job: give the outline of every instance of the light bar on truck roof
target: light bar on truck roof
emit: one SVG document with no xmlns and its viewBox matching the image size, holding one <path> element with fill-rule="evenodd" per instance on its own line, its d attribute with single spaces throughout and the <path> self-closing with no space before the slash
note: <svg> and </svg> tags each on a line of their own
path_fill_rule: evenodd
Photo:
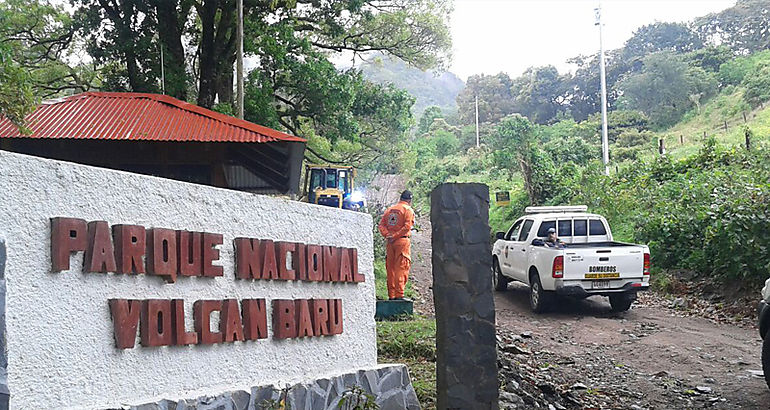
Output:
<svg viewBox="0 0 770 410">
<path fill-rule="evenodd" d="M 556 213 L 579 212 L 587 212 L 588 208 L 586 205 L 577 205 L 573 206 L 531 206 L 525 208 L 525 214 L 548 213 Z"/>
</svg>

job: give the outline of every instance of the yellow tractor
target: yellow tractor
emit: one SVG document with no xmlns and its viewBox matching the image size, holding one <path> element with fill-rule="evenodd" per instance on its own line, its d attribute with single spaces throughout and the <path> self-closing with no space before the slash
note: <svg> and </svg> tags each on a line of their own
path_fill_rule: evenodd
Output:
<svg viewBox="0 0 770 410">
<path fill-rule="evenodd" d="M 357 211 L 362 210 L 365 206 L 365 201 L 363 193 L 354 189 L 354 181 L 356 173 L 355 169 L 350 166 L 336 166 L 306 165 L 306 184 L 305 195 L 307 202 L 327 206 Z"/>
</svg>

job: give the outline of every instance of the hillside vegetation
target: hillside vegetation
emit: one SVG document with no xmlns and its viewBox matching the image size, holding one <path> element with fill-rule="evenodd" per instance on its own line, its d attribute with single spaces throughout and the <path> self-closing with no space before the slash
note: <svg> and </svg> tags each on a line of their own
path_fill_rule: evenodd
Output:
<svg viewBox="0 0 770 410">
<path fill-rule="evenodd" d="M 435 108 L 426 109 L 408 151 L 402 155 L 400 165 L 417 195 L 416 206 L 427 211 L 427 194 L 441 182 L 485 182 L 492 192 L 509 191 L 512 204 L 500 207 L 492 202 L 490 221 L 493 231 L 505 230 L 529 205 L 585 204 L 609 219 L 616 239 L 650 244 L 653 265 L 659 269 L 683 269 L 721 280 L 733 280 L 750 286 L 765 280 L 770 270 L 770 247 L 763 238 L 770 229 L 770 121 L 770 51 L 765 50 L 770 42 L 767 20 L 751 17 L 765 9 L 761 1 L 740 1 L 734 7 L 687 24 L 657 23 L 639 29 L 623 48 L 609 52 L 608 80 L 610 87 L 609 129 L 611 176 L 605 176 L 601 160 L 600 119 L 594 99 L 598 97 L 598 79 L 591 74 L 599 69 L 590 58 L 580 57 L 585 64 L 573 74 L 560 75 L 551 67 L 532 68 L 516 79 L 502 73 L 495 76 L 472 76 L 458 96 L 459 118 L 454 119 Z M 479 94 L 482 116 L 481 145 L 476 147 L 469 99 Z M 658 151 L 661 139 L 666 147 L 663 156 Z M 721 36 L 717 47 L 715 32 Z"/>
</svg>

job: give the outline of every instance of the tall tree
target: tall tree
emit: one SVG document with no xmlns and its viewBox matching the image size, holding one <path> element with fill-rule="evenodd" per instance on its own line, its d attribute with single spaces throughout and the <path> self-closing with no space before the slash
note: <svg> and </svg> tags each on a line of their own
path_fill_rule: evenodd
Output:
<svg viewBox="0 0 770 410">
<path fill-rule="evenodd" d="M 563 98 L 573 118 L 577 121 L 582 121 L 586 119 L 592 114 L 600 112 L 601 108 L 599 54 L 588 56 L 578 56 L 568 61 L 578 67 L 572 76 L 564 80 L 564 93 Z M 607 52 L 606 59 L 607 103 L 609 111 L 615 109 L 617 99 L 620 95 L 618 90 L 615 86 L 620 79 L 628 73 L 641 67 L 641 63 L 636 64 L 623 58 L 622 49 Z"/>
<path fill-rule="evenodd" d="M 470 76 L 467 81 L 466 86 L 457 96 L 459 115 L 462 123 L 471 124 L 475 121 L 475 100 L 478 96 L 479 110 L 479 121 L 483 123 L 495 123 L 514 112 L 514 104 L 512 90 L 513 82 L 507 74 L 500 73 L 493 76 L 483 74 Z"/>
<path fill-rule="evenodd" d="M 641 58 L 652 53 L 667 50 L 684 53 L 696 50 L 703 47 L 703 42 L 694 31 L 682 23 L 657 22 L 652 24 L 646 25 L 636 30 L 631 38 L 627 40 L 623 48 L 623 56 L 628 59 Z"/>
<path fill-rule="evenodd" d="M 641 111 L 647 115 L 653 124 L 660 127 L 671 125 L 678 121 L 685 112 L 697 105 L 699 101 L 713 95 L 717 87 L 715 75 L 707 72 L 699 67 L 689 66 L 681 57 L 670 52 L 665 51 L 649 55 L 644 58 L 641 72 L 625 79 L 618 86 L 623 93 L 623 97 L 630 108 Z"/>
<path fill-rule="evenodd" d="M 734 6 L 717 13 L 713 13 L 697 19 L 693 23 L 693 28 L 705 42 L 715 45 L 724 45 L 738 54 L 744 55 L 770 48 L 770 9 L 766 0 L 738 0 Z"/>
<path fill-rule="evenodd" d="M 553 177 L 554 165 L 551 156 L 544 152 L 537 137 L 537 125 L 531 123 L 527 118 L 514 114 L 503 119 L 497 128 L 497 132 L 492 141 L 493 153 L 496 163 L 509 170 L 520 172 L 524 181 L 524 186 L 531 205 L 539 205 L 549 198 L 554 187 Z"/>
<path fill-rule="evenodd" d="M 439 118 L 444 118 L 440 107 L 436 106 L 428 106 L 425 110 L 420 118 L 417 126 L 416 133 L 418 136 L 427 133 L 434 121 Z"/>
<path fill-rule="evenodd" d="M 31 78 L 27 72 L 11 58 L 11 54 L 6 46 L 0 44 L 0 117 L 4 117 L 8 119 L 23 131 L 26 131 L 24 120 L 25 116 L 34 110 L 35 104 Z"/>
<path fill-rule="evenodd" d="M 562 109 L 562 105 L 565 101 L 564 96 L 565 91 L 563 78 L 553 66 L 530 67 L 519 77 L 513 80 L 511 93 L 514 99 L 514 110 L 534 122 L 540 124 L 545 124 L 551 122 Z"/>
<path fill-rule="evenodd" d="M 157 91 L 160 67 L 158 43 L 171 58 L 164 67 L 171 67 L 172 95 L 183 99 L 190 84 L 197 84 L 197 100 L 199 105 L 210 107 L 216 102 L 233 103 L 233 64 L 235 60 L 235 37 L 236 21 L 234 0 L 76 0 L 80 6 L 79 12 L 83 17 L 82 32 L 89 39 L 91 55 L 102 63 L 114 60 L 121 62 L 113 74 L 126 77 L 126 87 L 136 91 Z M 292 52 L 324 51 L 331 53 L 351 53 L 354 57 L 363 53 L 378 51 L 397 57 L 420 68 L 442 67 L 451 41 L 446 23 L 449 11 L 448 0 L 324 0 L 244 0 L 244 17 L 246 24 L 246 52 L 257 60 L 281 58 L 275 53 L 290 47 Z M 274 44 L 262 36 L 281 35 Z"/>
<path fill-rule="evenodd" d="M 73 44 L 75 29 L 72 19 L 63 9 L 44 0 L 6 0 L 0 3 L 0 44 L 4 48 L 5 58 L 11 60 L 25 71 L 29 78 L 30 84 L 35 95 L 42 98 L 54 96 L 63 92 L 84 91 L 90 88 L 97 79 L 93 71 L 84 64 L 69 64 L 70 58 L 75 48 Z"/>
</svg>

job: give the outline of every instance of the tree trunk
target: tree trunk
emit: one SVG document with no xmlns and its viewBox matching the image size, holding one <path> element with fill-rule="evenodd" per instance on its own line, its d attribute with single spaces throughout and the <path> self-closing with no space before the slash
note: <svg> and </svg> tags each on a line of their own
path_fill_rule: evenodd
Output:
<svg viewBox="0 0 770 410">
<path fill-rule="evenodd" d="M 146 80 L 142 76 L 137 62 L 134 38 L 134 33 L 131 27 L 131 23 L 135 15 L 135 10 L 133 0 L 116 0 L 113 2 L 106 0 L 99 0 L 99 4 L 106 12 L 108 17 L 116 27 L 120 46 L 120 50 L 124 56 L 129 84 L 131 90 L 137 92 L 144 92 L 155 91 L 148 88 Z"/>
<path fill-rule="evenodd" d="M 185 10 L 177 10 L 175 1 L 161 0 L 157 0 L 156 5 L 159 38 L 164 54 L 165 86 L 166 94 L 170 95 L 181 100 L 185 100 L 187 96 L 188 74 L 186 68 L 185 54 L 182 42 L 182 31 L 185 23 L 188 17 L 189 9 Z"/>
<path fill-rule="evenodd" d="M 216 50 L 216 89 L 219 102 L 233 105 L 234 101 L 233 94 L 233 81 L 234 77 L 233 70 L 235 61 L 237 24 L 237 17 L 235 14 L 235 5 L 233 1 L 221 0 L 220 5 L 220 18 L 217 25 L 215 44 L 218 46 Z"/>
<path fill-rule="evenodd" d="M 212 107 L 218 94 L 220 102 L 233 103 L 233 64 L 235 60 L 235 40 L 236 26 L 234 2 L 226 0 L 204 0 L 199 12 L 202 27 L 200 61 L 200 75 L 198 105 L 208 108 Z"/>
<path fill-rule="evenodd" d="M 223 67 L 223 71 L 217 76 L 217 87 L 218 103 L 228 103 L 233 105 L 234 101 L 233 83 L 234 77 L 232 69 L 230 65 L 231 69 L 229 72 L 225 71 L 226 67 Z"/>
<path fill-rule="evenodd" d="M 198 11 L 201 22 L 202 29 L 200 47 L 200 59 L 199 63 L 200 75 L 199 84 L 198 105 L 207 108 L 211 108 L 214 103 L 216 95 L 216 88 L 215 75 L 216 71 L 215 40 L 215 21 L 219 0 L 204 0 Z"/>
</svg>

